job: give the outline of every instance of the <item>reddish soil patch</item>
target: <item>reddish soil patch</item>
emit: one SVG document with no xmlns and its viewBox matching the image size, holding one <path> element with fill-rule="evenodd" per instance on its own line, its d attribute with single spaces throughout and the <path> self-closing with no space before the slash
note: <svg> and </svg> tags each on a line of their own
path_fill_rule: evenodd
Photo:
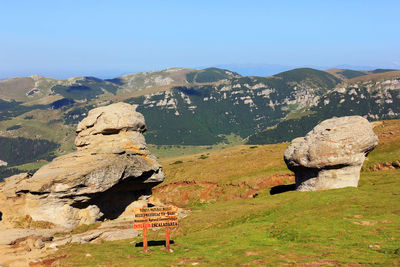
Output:
<svg viewBox="0 0 400 267">
<path fill-rule="evenodd" d="M 259 191 L 275 186 L 294 182 L 294 176 L 290 174 L 276 174 L 259 180 L 254 183 L 250 184 L 244 181 L 240 182 L 219 183 L 211 181 L 180 181 L 161 185 L 153 189 L 153 198 L 164 203 L 169 203 L 181 207 L 193 202 L 205 202 L 215 200 L 228 200 L 252 198 L 256 197 Z"/>
<path fill-rule="evenodd" d="M 329 266 L 339 266 L 343 265 L 338 262 L 333 260 L 318 260 L 320 261 L 316 261 L 307 263 L 301 263 L 296 265 L 299 266 L 306 267 Z"/>
<path fill-rule="evenodd" d="M 249 251 L 245 253 L 247 257 L 248 256 L 255 256 L 260 255 L 260 252 L 257 252 Z"/>
<path fill-rule="evenodd" d="M 365 226 L 369 226 L 377 224 L 377 222 L 363 221 L 359 222 L 353 222 L 353 224 L 361 225 Z"/>
<path fill-rule="evenodd" d="M 29 267 L 48 267 L 55 266 L 54 264 L 57 260 L 68 257 L 66 256 L 68 255 L 61 255 L 54 258 L 45 259 L 41 261 L 37 262 L 33 262 L 29 263 Z"/>
</svg>

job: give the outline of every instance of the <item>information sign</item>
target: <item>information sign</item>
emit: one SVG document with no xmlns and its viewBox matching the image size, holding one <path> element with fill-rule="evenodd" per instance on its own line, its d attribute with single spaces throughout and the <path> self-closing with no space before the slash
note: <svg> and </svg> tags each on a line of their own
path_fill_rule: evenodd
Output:
<svg viewBox="0 0 400 267">
<path fill-rule="evenodd" d="M 170 239 L 169 228 L 178 226 L 178 208 L 173 206 L 168 206 L 166 207 L 149 207 L 135 208 L 134 211 L 135 216 L 134 225 L 134 229 L 143 229 L 143 246 L 144 252 L 149 252 L 147 248 L 147 228 L 159 228 L 166 227 L 166 250 L 170 252 Z"/>
</svg>

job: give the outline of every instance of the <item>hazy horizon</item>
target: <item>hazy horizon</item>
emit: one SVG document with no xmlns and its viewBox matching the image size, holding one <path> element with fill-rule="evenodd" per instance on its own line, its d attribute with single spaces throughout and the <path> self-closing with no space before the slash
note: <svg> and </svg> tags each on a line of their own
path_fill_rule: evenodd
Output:
<svg viewBox="0 0 400 267">
<path fill-rule="evenodd" d="M 298 68 L 311 68 L 319 70 L 327 70 L 332 68 L 336 68 L 356 70 L 360 70 L 391 69 L 399 70 L 399 68 L 384 66 L 358 66 L 345 64 L 334 66 L 309 66 L 307 65 L 291 66 L 276 64 L 245 63 L 241 64 L 219 64 L 211 66 L 184 67 L 180 66 L 172 66 L 164 68 L 132 71 L 109 72 L 97 71 L 79 73 L 72 71 L 71 74 L 65 73 L 60 73 L 55 75 L 43 73 L 39 73 L 21 72 L 20 76 L 18 74 L 6 77 L 0 77 L 0 81 L 12 78 L 21 77 L 26 77 L 34 75 L 37 75 L 50 78 L 61 79 L 66 79 L 74 77 L 94 77 L 102 79 L 110 79 L 129 74 L 152 71 L 158 71 L 171 68 L 183 68 L 202 69 L 215 67 L 218 68 L 225 69 L 236 72 L 243 76 L 265 76 L 263 77 L 274 75 L 286 71 Z"/>
<path fill-rule="evenodd" d="M 283 69 L 308 66 L 323 69 L 341 66 L 357 66 L 352 69 L 400 68 L 400 36 L 398 32 L 397 11 L 400 7 L 400 1 L 367 2 L 358 0 L 329 2 L 325 1 L 288 1 L 277 3 L 273 1 L 204 1 L 200 2 L 162 1 L 58 1 L 41 0 L 37 1 L 8 1 L 1 4 L 2 14 L 0 21 L 3 26 L 1 31 L 3 39 L 0 43 L 0 79 L 36 74 L 61 79 L 77 76 L 93 76 L 101 78 L 112 78 L 125 74 L 176 67 L 195 68 L 233 66 L 233 72 L 242 67 L 256 75 L 271 75 Z"/>
</svg>

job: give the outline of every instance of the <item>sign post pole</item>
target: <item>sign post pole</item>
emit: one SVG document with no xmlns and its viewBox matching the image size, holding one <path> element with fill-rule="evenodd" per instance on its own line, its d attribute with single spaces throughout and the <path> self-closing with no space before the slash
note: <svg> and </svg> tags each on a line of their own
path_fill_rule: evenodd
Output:
<svg viewBox="0 0 400 267">
<path fill-rule="evenodd" d="M 147 242 L 147 227 L 143 228 L 143 249 L 144 253 L 148 253 L 149 252 L 147 246 L 148 245 Z"/>
<path fill-rule="evenodd" d="M 170 251 L 170 238 L 169 227 L 166 227 L 166 250 L 169 251 Z"/>
</svg>

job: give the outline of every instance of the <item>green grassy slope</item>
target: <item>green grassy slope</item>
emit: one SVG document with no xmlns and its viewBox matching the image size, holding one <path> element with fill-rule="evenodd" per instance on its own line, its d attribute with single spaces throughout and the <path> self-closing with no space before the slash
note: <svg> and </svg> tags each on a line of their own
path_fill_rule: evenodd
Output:
<svg viewBox="0 0 400 267">
<path fill-rule="evenodd" d="M 71 85 L 57 85 L 52 88 L 54 92 L 63 96 L 66 98 L 77 99 L 75 100 L 91 99 L 95 98 L 107 92 L 114 94 L 118 91 L 118 86 L 112 83 L 99 79 L 92 77 L 83 77 L 82 79 L 78 79 Z"/>
<path fill-rule="evenodd" d="M 153 251 L 149 254 L 140 253 L 143 248 L 134 246 L 131 240 L 98 244 L 75 245 L 69 246 L 58 253 L 67 257 L 61 260 L 61 266 L 97 266 L 101 265 L 118 266 L 125 264 L 132 266 L 167 266 L 176 265 L 189 266 L 196 262 L 201 266 L 238 266 L 247 264 L 251 266 L 268 266 L 307 263 L 311 265 L 332 265 L 359 264 L 394 266 L 400 264 L 400 228 L 400 212 L 398 205 L 400 198 L 394 186 L 399 186 L 399 171 L 385 171 L 378 173 L 370 173 L 363 175 L 359 188 L 350 188 L 327 191 L 299 193 L 291 192 L 271 196 L 266 192 L 255 199 L 220 202 L 201 206 L 193 210 L 192 215 L 181 222 L 180 228 L 172 233 L 174 253 L 161 252 L 160 247 L 149 247 Z M 162 240 L 164 232 L 150 232 L 149 240 Z M 88 252 L 92 257 L 85 257 Z"/>
<path fill-rule="evenodd" d="M 377 69 L 370 71 L 370 72 L 374 74 L 378 73 L 382 73 L 396 71 L 396 69 Z"/>
<path fill-rule="evenodd" d="M 339 72 L 336 73 L 343 75 L 341 76 L 343 76 L 347 79 L 349 79 L 361 76 L 367 75 L 368 74 L 364 72 L 351 70 L 346 69 L 344 70 L 343 70 Z"/>
<path fill-rule="evenodd" d="M 219 81 L 219 80 L 231 78 L 236 76 L 240 76 L 238 73 L 223 69 L 215 68 L 205 68 L 207 69 L 193 71 L 186 74 L 186 78 L 187 82 L 192 83 L 206 83 Z"/>
<path fill-rule="evenodd" d="M 162 251 L 160 246 L 150 246 L 151 254 L 141 254 L 140 238 L 96 244 L 68 245 L 50 257 L 64 257 L 58 260 L 61 266 L 194 266 L 261 266 L 294 265 L 314 266 L 345 265 L 355 266 L 364 265 L 396 266 L 400 264 L 400 195 L 398 191 L 400 184 L 400 169 L 391 168 L 387 170 L 370 171 L 366 169 L 362 172 L 358 188 L 350 188 L 313 192 L 299 192 L 291 191 L 270 195 L 271 187 L 280 182 L 275 180 L 258 191 L 258 195 L 249 198 L 245 197 L 218 199 L 208 199 L 194 198 L 184 206 L 192 210 L 191 215 L 181 220 L 179 228 L 172 231 L 173 253 Z M 201 186 L 200 181 L 214 182 L 221 185 L 221 194 L 236 193 L 248 185 L 255 186 L 260 179 L 267 178 L 273 179 L 274 174 L 284 173 L 283 152 L 288 144 L 255 146 L 241 146 L 219 151 L 210 152 L 205 158 L 197 155 L 161 160 L 167 175 L 165 182 L 158 187 L 170 186 L 169 194 L 183 194 L 189 191 L 189 196 L 194 194 L 195 187 Z M 390 134 L 399 124 L 393 121 L 375 130 L 382 141 L 375 151 L 370 154 L 368 162 L 379 163 L 382 156 L 392 152 L 392 157 L 400 157 L 399 143 L 394 134 Z M 190 177 L 200 182 L 191 188 L 189 183 L 178 191 L 173 186 Z M 160 241 L 164 239 L 164 231 L 149 231 L 149 241 Z M 173 164 L 177 159 L 183 163 Z M 164 197 L 155 190 L 159 198 Z M 235 184 L 238 189 L 231 189 Z"/>
<path fill-rule="evenodd" d="M 5 101 L 0 99 L 0 121 L 8 120 L 25 113 L 35 109 L 44 109 L 48 107 L 44 105 L 26 106 L 22 105 L 22 102 L 10 101 L 12 102 Z"/>
<path fill-rule="evenodd" d="M 27 98 L 26 94 L 32 89 L 35 87 L 35 83 L 33 79 L 30 77 L 26 77 L 22 78 L 15 78 L 9 79 L 2 81 L 0 81 L 0 96 L 1 98 L 10 99 L 14 99 L 18 101 L 24 100 Z"/>
<path fill-rule="evenodd" d="M 322 88 L 333 88 L 336 84 L 340 82 L 340 80 L 334 76 L 326 72 L 313 69 L 309 68 L 300 68 L 294 69 L 289 71 L 283 72 L 273 76 L 273 77 L 277 77 L 282 79 L 287 82 L 293 82 L 308 81 L 313 83 L 317 85 Z"/>
<path fill-rule="evenodd" d="M 365 76 L 373 74 L 382 74 L 397 71 L 394 69 L 385 69 L 365 70 L 360 70 L 342 69 L 332 68 L 325 71 L 327 72 L 331 74 L 332 74 L 340 79 L 345 81 L 351 79 L 363 76 Z"/>
<path fill-rule="evenodd" d="M 20 77 L 8 79 L 0 81 L 0 99 L 11 100 L 19 101 L 27 103 L 32 102 L 31 105 L 38 104 L 48 104 L 51 99 L 54 99 L 56 96 L 51 93 L 51 88 L 58 83 L 64 81 L 59 81 L 55 79 L 43 77 L 38 75 L 34 75 L 29 77 Z M 45 98 L 51 98 L 48 100 Z"/>
<path fill-rule="evenodd" d="M 30 107 L 20 106 L 25 110 L 26 107 L 30 111 L 7 120 L 0 121 L 0 130 L 1 134 L 0 139 L 4 141 L 0 147 L 0 159 L 8 163 L 7 167 L 0 167 L 0 179 L 25 170 L 33 171 L 41 166 L 35 163 L 39 160 L 48 160 L 56 156 L 70 152 L 75 149 L 73 142 L 75 138 L 74 127 L 64 125 L 62 120 L 58 119 L 62 113 L 58 110 L 36 109 Z M 27 163 L 30 163 L 29 168 L 25 168 Z M 19 113 L 19 108 L 14 111 Z M 11 168 L 14 171 L 10 172 Z"/>
<path fill-rule="evenodd" d="M 379 145 L 368 156 L 368 160 L 364 163 L 363 168 L 365 170 L 372 170 L 385 169 L 393 167 L 400 167 L 400 120 L 393 120 L 389 121 L 383 121 L 382 124 L 374 128 L 375 133 L 379 136 Z"/>
</svg>

